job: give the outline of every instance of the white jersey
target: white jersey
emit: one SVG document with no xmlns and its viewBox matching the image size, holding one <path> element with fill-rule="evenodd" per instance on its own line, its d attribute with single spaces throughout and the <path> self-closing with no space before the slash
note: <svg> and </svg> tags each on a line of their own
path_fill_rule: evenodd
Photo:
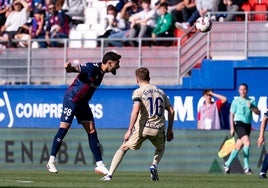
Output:
<svg viewBox="0 0 268 188">
<path fill-rule="evenodd" d="M 198 11 L 205 9 L 209 10 L 210 11 L 218 11 L 218 4 L 219 4 L 218 0 L 196 0 L 196 7 Z"/>
<path fill-rule="evenodd" d="M 155 27 L 156 21 L 156 11 L 154 9 L 150 9 L 152 10 L 146 11 L 144 10 L 137 13 L 133 15 L 132 14 L 133 18 L 140 20 L 144 20 L 148 19 L 147 23 L 146 21 L 147 26 Z"/>
<path fill-rule="evenodd" d="M 151 129 L 153 129 L 161 132 L 165 130 L 165 109 L 167 109 L 171 106 L 169 100 L 163 90 L 159 89 L 157 86 L 150 84 L 146 84 L 135 90 L 132 96 L 133 103 L 138 102 L 139 102 L 141 106 L 140 105 L 140 110 L 138 118 L 136 122 L 135 127 L 137 129 L 141 129 L 144 127 Z"/>
</svg>

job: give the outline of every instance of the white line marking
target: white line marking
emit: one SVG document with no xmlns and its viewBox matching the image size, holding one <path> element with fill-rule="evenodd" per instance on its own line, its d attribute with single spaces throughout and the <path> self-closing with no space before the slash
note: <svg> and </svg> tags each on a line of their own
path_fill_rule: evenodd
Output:
<svg viewBox="0 0 268 188">
<path fill-rule="evenodd" d="M 25 183 L 33 183 L 33 181 L 31 180 L 19 180 L 5 179 L 0 179 L 0 181 L 5 182 L 12 182 Z"/>
</svg>

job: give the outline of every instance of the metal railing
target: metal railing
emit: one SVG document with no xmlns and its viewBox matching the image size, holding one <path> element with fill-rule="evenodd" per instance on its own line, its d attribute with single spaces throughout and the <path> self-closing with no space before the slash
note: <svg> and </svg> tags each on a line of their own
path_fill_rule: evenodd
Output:
<svg viewBox="0 0 268 188">
<path fill-rule="evenodd" d="M 61 39 L 63 46 L 62 48 L 32 48 L 31 43 L 40 41 L 42 40 L 28 40 L 28 48 L 8 48 L 0 51 L 0 76 L 1 84 L 51 84 L 55 85 L 68 84 L 74 78 L 75 74 L 66 74 L 62 64 L 69 59 L 78 63 L 93 62 L 100 62 L 104 53 L 108 51 L 116 51 L 122 55 L 121 63 L 121 67 L 116 77 L 108 74 L 103 83 L 108 85 L 113 84 L 131 85 L 136 83 L 133 79 L 134 70 L 138 67 L 143 66 L 149 66 L 151 70 L 152 75 L 157 76 L 160 72 L 162 78 L 155 77 L 155 83 L 162 84 L 178 84 L 178 80 L 179 76 L 177 71 L 178 53 L 178 46 L 174 44 L 179 43 L 180 39 L 174 38 L 168 38 L 164 41 L 169 41 L 173 44 L 170 46 L 148 46 L 142 45 L 140 43 L 152 40 L 148 38 L 140 39 L 138 47 L 125 47 L 121 48 L 115 47 L 107 47 L 103 46 L 92 48 L 69 48 L 68 43 L 80 40 Z M 96 41 L 96 39 L 89 39 L 86 41 Z M 100 39 L 103 43 L 106 39 Z M 113 39 L 116 40 L 123 40 L 121 39 Z"/>
<path fill-rule="evenodd" d="M 182 78 L 188 75 L 189 71 L 198 63 L 206 58 L 213 59 L 233 60 L 246 59 L 250 56 L 268 56 L 268 27 L 266 27 L 266 21 L 251 21 L 246 18 L 253 17 L 254 12 L 238 12 L 235 14 L 244 15 L 245 21 L 221 22 L 213 22 L 212 30 L 206 34 L 189 30 L 185 34 L 179 38 L 175 38 L 155 39 L 161 41 L 170 41 L 171 46 L 163 46 L 147 45 L 153 40 L 149 38 L 134 39 L 138 42 L 138 47 L 106 47 L 105 44 L 108 39 L 84 39 L 80 40 L 68 39 L 58 39 L 62 44 L 62 48 L 32 48 L 32 43 L 41 40 L 28 40 L 28 48 L 12 48 L 0 49 L 0 84 L 44 84 L 61 85 L 70 84 L 71 80 L 75 77 L 75 74 L 66 74 L 62 64 L 68 59 L 73 60 L 79 63 L 100 61 L 104 53 L 111 50 L 115 50 L 122 55 L 121 66 L 117 76 L 107 75 L 103 83 L 107 85 L 132 85 L 136 84 L 133 78 L 134 70 L 138 67 L 143 66 L 150 67 L 152 82 L 161 85 L 175 85 L 182 84 Z M 88 48 L 83 46 L 78 48 L 69 48 L 71 42 L 79 42 L 82 44 L 86 42 L 97 43 L 98 40 L 102 46 Z M 125 41 L 126 39 L 109 39 L 110 40 Z"/>
</svg>

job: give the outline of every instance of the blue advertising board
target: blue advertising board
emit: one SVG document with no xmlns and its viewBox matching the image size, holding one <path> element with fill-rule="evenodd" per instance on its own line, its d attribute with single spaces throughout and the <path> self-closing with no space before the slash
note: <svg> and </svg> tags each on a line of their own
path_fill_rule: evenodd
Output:
<svg viewBox="0 0 268 188">
<path fill-rule="evenodd" d="M 63 96 L 68 86 L 60 86 L 55 87 L 51 86 L 4 86 L 0 88 L 0 128 L 57 128 L 59 125 L 60 117 L 62 110 L 62 104 Z M 136 87 L 109 87 L 101 86 L 95 93 L 89 104 L 92 110 L 97 128 L 127 128 L 129 123 L 129 119 L 132 106 L 131 96 L 133 91 Z M 166 93 L 175 109 L 174 128 L 177 129 L 196 129 L 197 123 L 197 114 L 198 108 L 203 102 L 202 93 L 202 89 L 181 89 L 175 86 L 173 87 L 161 87 Z M 267 101 L 266 90 L 260 88 L 259 90 L 255 90 L 253 95 L 248 95 L 255 99 L 258 106 L 262 112 L 261 116 L 253 115 L 253 122 L 252 124 L 254 129 L 259 129 L 260 122 L 263 114 L 267 108 Z M 215 91 L 227 97 L 229 104 L 238 94 L 237 89 L 232 90 L 215 90 Z M 72 127 L 76 128 L 80 127 L 74 119 Z"/>
</svg>

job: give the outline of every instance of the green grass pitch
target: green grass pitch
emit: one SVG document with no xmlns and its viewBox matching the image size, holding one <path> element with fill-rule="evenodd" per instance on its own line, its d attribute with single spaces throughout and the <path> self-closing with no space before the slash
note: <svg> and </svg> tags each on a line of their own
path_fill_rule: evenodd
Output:
<svg viewBox="0 0 268 188">
<path fill-rule="evenodd" d="M 48 187 L 77 188 L 81 187 L 94 188 L 156 188 L 225 188 L 235 188 L 239 187 L 244 188 L 260 188 L 268 187 L 268 179 L 258 179 L 258 175 L 256 173 L 252 175 L 234 174 L 227 175 L 223 174 L 185 174 L 166 172 L 159 173 L 159 181 L 155 182 L 151 181 L 149 172 L 126 172 L 120 171 L 115 174 L 112 181 L 106 182 L 100 181 L 101 176 L 93 172 L 69 171 L 61 171 L 57 174 L 53 174 L 46 171 L 16 171 L 14 170 L 6 171 L 0 170 L 0 187 Z"/>
</svg>

